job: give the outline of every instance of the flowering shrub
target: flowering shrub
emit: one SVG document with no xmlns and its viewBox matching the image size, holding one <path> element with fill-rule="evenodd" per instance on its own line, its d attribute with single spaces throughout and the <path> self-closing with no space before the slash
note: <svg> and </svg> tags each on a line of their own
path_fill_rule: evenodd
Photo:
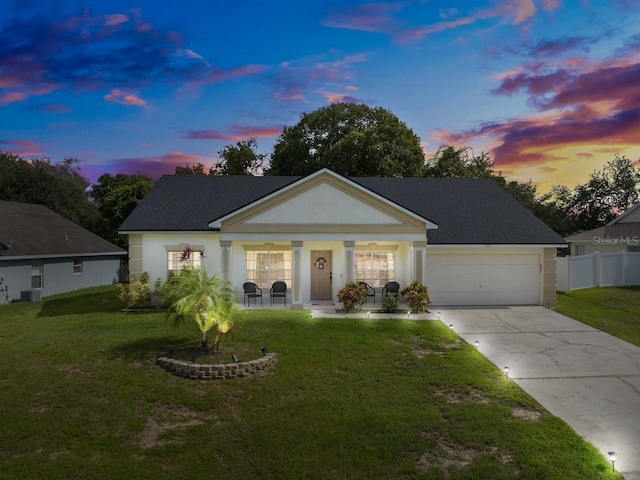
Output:
<svg viewBox="0 0 640 480">
<path fill-rule="evenodd" d="M 413 313 L 419 313 L 424 312 L 427 306 L 431 303 L 428 288 L 419 282 L 413 281 L 406 287 L 400 290 L 400 293 L 408 303 Z"/>
<path fill-rule="evenodd" d="M 350 282 L 343 286 L 338 293 L 337 298 L 342 304 L 345 311 L 352 311 L 364 304 L 366 301 L 368 293 L 366 287 L 355 282 Z"/>
</svg>

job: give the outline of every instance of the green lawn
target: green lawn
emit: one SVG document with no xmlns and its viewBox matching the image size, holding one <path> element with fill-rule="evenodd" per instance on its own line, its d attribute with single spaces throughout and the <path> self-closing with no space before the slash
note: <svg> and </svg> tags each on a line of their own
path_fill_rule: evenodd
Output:
<svg viewBox="0 0 640 480">
<path fill-rule="evenodd" d="M 577 290 L 571 292 L 558 295 L 558 304 L 556 311 L 601 330 L 606 322 L 606 332 L 636 345 L 640 347 L 640 287 L 617 288 L 613 287 L 602 287 Z"/>
<path fill-rule="evenodd" d="M 155 360 L 165 349 L 199 344 L 196 326 L 170 327 L 162 314 L 122 314 L 113 288 L 97 288 L 47 299 L 37 304 L 22 303 L 0 306 L 0 478 L 95 479 L 108 478 L 155 479 L 447 479 L 620 479 L 603 456 L 560 420 L 552 416 L 441 322 L 403 320 L 313 319 L 304 311 L 243 312 L 232 338 L 225 339 L 226 354 L 237 351 L 244 360 L 263 345 L 280 355 L 275 369 L 252 378 L 221 381 L 195 381 L 175 377 L 155 366 Z"/>
</svg>

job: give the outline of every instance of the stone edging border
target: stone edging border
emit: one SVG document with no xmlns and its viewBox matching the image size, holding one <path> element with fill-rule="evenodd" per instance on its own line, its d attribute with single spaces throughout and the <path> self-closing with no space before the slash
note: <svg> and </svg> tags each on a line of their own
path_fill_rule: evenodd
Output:
<svg viewBox="0 0 640 480">
<path fill-rule="evenodd" d="M 268 368 L 275 364 L 277 360 L 277 353 L 271 352 L 260 358 L 244 362 L 239 362 L 219 364 L 203 364 L 193 363 L 164 356 L 157 359 L 157 364 L 171 373 L 185 378 L 196 379 L 218 379 L 220 380 L 250 376 Z"/>
</svg>

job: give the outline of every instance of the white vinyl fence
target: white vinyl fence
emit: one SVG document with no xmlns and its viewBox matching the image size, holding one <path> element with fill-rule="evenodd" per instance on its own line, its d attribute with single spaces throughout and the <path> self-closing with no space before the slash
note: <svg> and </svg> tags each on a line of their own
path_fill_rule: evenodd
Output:
<svg viewBox="0 0 640 480">
<path fill-rule="evenodd" d="M 640 285 L 640 252 L 598 253 L 571 257 L 558 257 L 557 262 L 557 290 L 564 292 L 585 288 L 600 286 L 621 286 Z"/>
</svg>

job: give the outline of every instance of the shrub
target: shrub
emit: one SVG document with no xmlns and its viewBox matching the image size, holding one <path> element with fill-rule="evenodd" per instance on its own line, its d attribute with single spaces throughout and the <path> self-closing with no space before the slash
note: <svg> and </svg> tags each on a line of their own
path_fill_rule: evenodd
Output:
<svg viewBox="0 0 640 480">
<path fill-rule="evenodd" d="M 394 295 L 390 294 L 384 294 L 382 301 L 382 310 L 386 313 L 395 313 L 397 310 L 399 305 L 398 300 Z"/>
<path fill-rule="evenodd" d="M 406 287 L 400 290 L 401 294 L 410 306 L 412 313 L 419 313 L 424 312 L 427 306 L 431 303 L 428 288 L 419 282 L 414 281 Z"/>
<path fill-rule="evenodd" d="M 366 287 L 355 282 L 350 282 L 343 286 L 338 293 L 337 298 L 342 303 L 344 311 L 352 311 L 363 305 L 366 301 L 368 293 Z"/>
<path fill-rule="evenodd" d="M 152 291 L 149 282 L 149 273 L 143 272 L 138 279 L 135 275 L 132 275 L 129 284 L 117 284 L 118 294 L 118 298 L 127 305 L 127 308 L 142 308 L 153 304 L 160 305 L 163 303 L 165 287 L 162 284 L 162 280 L 158 277 L 154 283 L 154 288 Z"/>
</svg>

